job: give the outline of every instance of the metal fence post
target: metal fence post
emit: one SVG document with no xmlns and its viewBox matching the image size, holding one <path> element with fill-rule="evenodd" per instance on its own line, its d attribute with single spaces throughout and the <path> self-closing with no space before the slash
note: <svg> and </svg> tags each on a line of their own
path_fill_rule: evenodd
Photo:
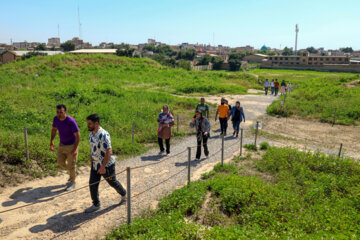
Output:
<svg viewBox="0 0 360 240">
<path fill-rule="evenodd" d="M 243 128 L 241 128 L 241 132 L 240 143 L 240 156 L 242 156 L 242 152 L 243 138 Z"/>
<path fill-rule="evenodd" d="M 257 120 L 256 125 L 255 138 L 255 143 L 254 143 L 256 147 L 257 142 L 257 138 L 258 132 L 259 123 Z"/>
<path fill-rule="evenodd" d="M 224 133 L 222 136 L 222 142 L 221 157 L 221 166 L 223 166 L 224 156 Z"/>
<path fill-rule="evenodd" d="M 127 167 L 127 197 L 127 223 L 130 224 L 131 222 L 131 182 L 130 167 Z"/>
<path fill-rule="evenodd" d="M 188 147 L 188 184 L 189 186 L 191 181 L 190 177 L 191 171 L 190 172 L 191 168 L 191 147 Z"/>
<path fill-rule="evenodd" d="M 336 119 L 336 114 L 337 108 L 335 108 L 334 112 L 334 116 L 333 120 L 332 127 L 334 126 Z"/>
<path fill-rule="evenodd" d="M 135 128 L 135 121 L 133 121 L 132 124 L 132 144 L 134 144 L 134 140 Z"/>
<path fill-rule="evenodd" d="M 24 127 L 24 135 L 25 141 L 26 155 L 26 159 L 29 160 L 29 153 L 28 140 L 27 127 Z"/>
<path fill-rule="evenodd" d="M 341 157 L 342 148 L 343 144 L 341 142 L 339 151 L 338 156 L 339 157 Z"/>
</svg>

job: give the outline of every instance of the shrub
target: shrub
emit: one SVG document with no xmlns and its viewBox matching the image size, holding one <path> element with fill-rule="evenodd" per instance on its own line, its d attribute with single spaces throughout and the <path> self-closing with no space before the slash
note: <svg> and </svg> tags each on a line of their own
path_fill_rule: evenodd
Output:
<svg viewBox="0 0 360 240">
<path fill-rule="evenodd" d="M 245 144 L 244 147 L 245 148 L 249 150 L 256 151 L 257 151 L 257 146 L 254 144 Z"/>
<path fill-rule="evenodd" d="M 260 150 L 266 150 L 270 148 L 270 146 L 268 142 L 262 142 L 260 145 Z"/>
</svg>

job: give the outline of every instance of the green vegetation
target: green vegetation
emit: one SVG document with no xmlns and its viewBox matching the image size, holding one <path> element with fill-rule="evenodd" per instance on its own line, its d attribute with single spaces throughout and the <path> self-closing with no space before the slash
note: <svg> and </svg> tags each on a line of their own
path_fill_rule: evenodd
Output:
<svg viewBox="0 0 360 240">
<path fill-rule="evenodd" d="M 262 142 L 260 145 L 260 150 L 266 150 L 270 148 L 270 146 L 268 142 Z"/>
<path fill-rule="evenodd" d="M 68 41 L 64 43 L 59 46 L 66 52 L 75 50 L 75 44 L 70 41 Z"/>
<path fill-rule="evenodd" d="M 89 162 L 89 147 L 87 139 L 88 133 L 85 120 L 88 115 L 95 112 L 99 114 L 102 120 L 101 125 L 111 134 L 114 153 L 121 156 L 143 153 L 147 149 L 146 144 L 156 142 L 157 125 L 156 120 L 163 104 L 169 104 L 172 112 L 177 115 L 182 115 L 183 121 L 193 113 L 197 100 L 190 98 L 175 97 L 174 94 L 185 95 L 192 95 L 226 93 L 246 93 L 248 88 L 259 87 L 254 76 L 243 73 L 209 72 L 198 72 L 164 67 L 152 60 L 102 55 L 91 55 L 81 56 L 64 54 L 66 55 L 44 56 L 33 57 L 24 61 L 18 61 L 0 66 L 0 86 L 1 90 L 0 107 L 0 182 L 3 184 L 14 180 L 16 174 L 20 173 L 36 177 L 57 172 L 56 154 L 49 151 L 50 132 L 52 121 L 56 111 L 55 106 L 62 103 L 68 107 L 68 114 L 76 119 L 80 128 L 82 139 L 80 146 L 79 166 Z M 30 161 L 25 161 L 25 153 L 23 128 L 28 127 L 30 154 Z M 131 144 L 131 132 L 133 119 L 135 123 L 135 144 Z M 178 135 L 184 135 L 181 131 Z"/>
<path fill-rule="evenodd" d="M 307 71 L 285 70 L 269 70 L 257 69 L 250 72 L 258 75 L 263 82 L 266 77 L 270 80 L 277 79 L 281 82 L 283 80 L 292 84 L 293 91 L 286 96 L 284 108 L 281 108 L 281 100 L 285 100 L 283 96 L 278 100 L 273 102 L 267 109 L 267 113 L 271 115 L 291 116 L 295 116 L 303 118 L 317 118 L 324 122 L 332 122 L 334 116 L 335 108 L 337 108 L 336 113 L 336 123 L 348 125 L 360 123 L 360 87 L 348 87 L 344 85 L 360 78 L 360 74 L 344 73 L 331 73 Z M 299 87 L 294 90 L 295 85 Z"/>
<path fill-rule="evenodd" d="M 245 148 L 252 151 L 257 151 L 257 146 L 254 144 L 245 144 L 244 147 Z"/>
<path fill-rule="evenodd" d="M 360 165 L 351 159 L 341 159 L 335 156 L 326 156 L 320 153 L 299 152 L 295 149 L 287 148 L 276 148 L 272 147 L 267 150 L 261 159 L 255 160 L 256 168 L 264 174 L 271 176 L 272 181 L 266 181 L 259 177 L 239 175 L 236 163 L 226 164 L 222 167 L 217 165 L 205 180 L 200 180 L 175 191 L 160 202 L 157 210 L 148 212 L 128 225 L 121 226 L 107 235 L 105 239 L 245 239 L 358 239 L 360 235 L 360 202 L 359 198 L 360 190 Z"/>
</svg>

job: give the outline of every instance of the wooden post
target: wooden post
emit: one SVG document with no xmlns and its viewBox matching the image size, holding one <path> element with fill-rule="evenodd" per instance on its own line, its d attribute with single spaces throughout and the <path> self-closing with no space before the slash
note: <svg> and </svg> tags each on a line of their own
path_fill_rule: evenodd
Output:
<svg viewBox="0 0 360 240">
<path fill-rule="evenodd" d="M 139 117 L 139 111 L 137 111 L 137 117 Z"/>
<path fill-rule="evenodd" d="M 338 156 L 339 157 L 341 157 L 342 148 L 343 144 L 341 142 L 339 151 Z"/>
<path fill-rule="evenodd" d="M 222 136 L 222 142 L 221 157 L 221 166 L 223 166 L 224 156 L 224 133 Z"/>
<path fill-rule="evenodd" d="M 242 152 L 243 138 L 243 128 L 241 128 L 241 132 L 240 143 L 240 156 L 242 156 Z"/>
<path fill-rule="evenodd" d="M 191 168 L 191 147 L 188 147 L 188 184 L 189 186 L 191 181 L 190 177 L 191 171 L 190 172 Z"/>
<path fill-rule="evenodd" d="M 127 192 L 127 224 L 130 224 L 131 222 L 131 182 L 130 167 L 127 167 L 127 190 L 126 188 Z"/>
<path fill-rule="evenodd" d="M 256 124 L 255 137 L 255 143 L 254 143 L 256 147 L 257 142 L 257 138 L 258 132 L 259 123 L 257 120 Z"/>
<path fill-rule="evenodd" d="M 134 140 L 135 128 L 135 121 L 133 121 L 132 124 L 132 144 L 134 144 Z"/>
<path fill-rule="evenodd" d="M 26 155 L 26 159 L 29 160 L 29 155 L 28 140 L 27 127 L 24 127 L 24 135 L 25 141 Z"/>
<path fill-rule="evenodd" d="M 336 119 L 336 114 L 337 108 L 335 108 L 334 112 L 334 116 L 333 120 L 332 127 L 334 126 Z"/>
<path fill-rule="evenodd" d="M 177 132 L 179 132 L 179 124 L 180 120 L 179 119 L 179 114 L 177 117 Z"/>
</svg>

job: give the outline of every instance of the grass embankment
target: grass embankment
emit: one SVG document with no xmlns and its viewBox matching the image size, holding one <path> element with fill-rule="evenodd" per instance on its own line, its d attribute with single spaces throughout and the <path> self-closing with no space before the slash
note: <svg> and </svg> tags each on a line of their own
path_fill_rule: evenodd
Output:
<svg viewBox="0 0 360 240">
<path fill-rule="evenodd" d="M 101 125 L 111 134 L 114 153 L 121 156 L 141 153 L 146 150 L 146 143 L 155 143 L 157 126 L 156 119 L 162 105 L 169 103 L 172 113 L 183 116 L 183 121 L 193 113 L 197 100 L 177 97 L 173 94 L 185 95 L 192 95 L 226 93 L 246 93 L 247 89 L 259 87 L 254 77 L 250 75 L 241 73 L 209 72 L 199 72 L 163 67 L 151 60 L 101 55 L 80 56 L 68 55 L 57 55 L 55 56 L 37 57 L 0 66 L 0 86 L 1 90 L 0 105 L 0 186 L 17 179 L 24 179 L 23 174 L 35 177 L 51 174 L 56 174 L 58 167 L 56 161 L 56 154 L 49 151 L 50 132 L 52 121 L 56 111 L 55 106 L 59 103 L 65 104 L 68 109 L 68 114 L 77 120 L 82 135 L 78 165 L 86 164 L 89 160 L 88 132 L 86 126 L 86 117 L 92 113 L 98 113 L 102 120 Z M 24 126 L 28 128 L 30 153 L 30 161 L 26 161 L 23 130 Z M 135 145 L 131 144 L 132 120 L 135 120 Z"/>
<path fill-rule="evenodd" d="M 267 146 L 266 151 L 261 158 L 253 161 L 253 166 L 260 174 L 257 176 L 245 170 L 244 158 L 239 158 L 230 164 L 216 165 L 213 171 L 203 175 L 204 180 L 200 180 L 175 191 L 160 202 L 157 210 L 145 213 L 143 217 L 137 218 L 129 225 L 121 226 L 107 235 L 105 239 L 278 239 L 358 239 L 360 235 L 360 165 L 351 159 L 343 159 L 333 156 L 326 156 L 320 153 L 307 153 L 288 148 L 276 148 Z M 266 178 L 258 176 L 271 176 Z"/>
<path fill-rule="evenodd" d="M 336 124 L 352 125 L 360 123 L 360 86 L 348 87 L 346 84 L 354 81 L 360 79 L 360 74 L 342 73 L 333 73 L 306 71 L 286 70 L 264 70 L 258 69 L 250 72 L 260 76 L 263 81 L 267 77 L 269 80 L 278 79 L 280 83 L 283 79 L 287 82 L 291 82 L 293 86 L 298 85 L 298 89 L 287 95 L 283 112 L 281 108 L 281 101 L 284 97 L 280 97 L 281 100 L 275 101 L 267 110 L 268 114 L 272 115 L 295 116 L 303 118 L 314 118 L 319 119 L 324 122 L 332 122 L 334 116 L 335 108 L 337 108 L 336 113 Z"/>
</svg>

